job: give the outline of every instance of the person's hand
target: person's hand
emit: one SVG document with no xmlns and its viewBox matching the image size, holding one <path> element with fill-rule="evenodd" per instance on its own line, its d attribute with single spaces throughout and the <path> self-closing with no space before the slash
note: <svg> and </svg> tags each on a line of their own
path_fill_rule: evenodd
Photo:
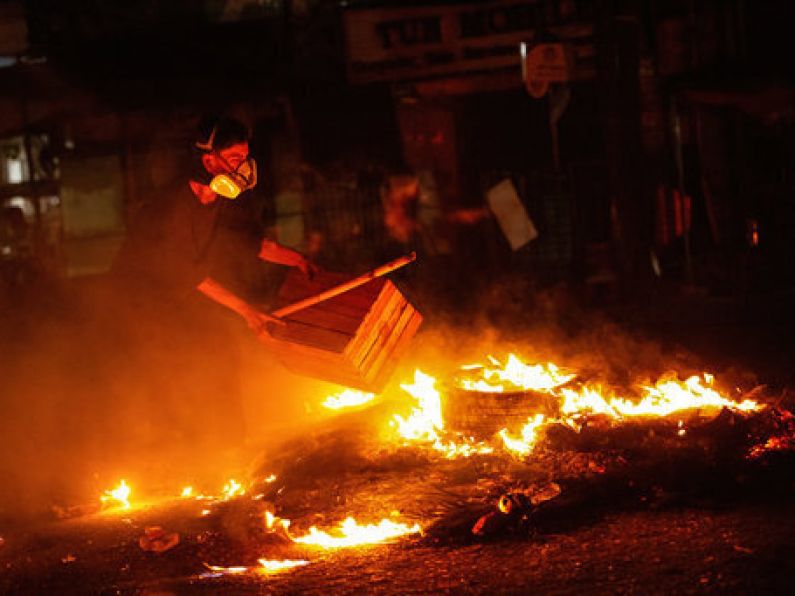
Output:
<svg viewBox="0 0 795 596">
<path fill-rule="evenodd" d="M 258 335 L 268 332 L 267 325 L 271 323 L 281 325 L 286 324 L 282 320 L 252 307 L 244 310 L 241 314 L 246 321 L 248 326 Z"/>
<path fill-rule="evenodd" d="M 296 265 L 307 278 L 311 280 L 318 274 L 320 270 L 318 266 L 310 260 L 303 256 Z"/>
</svg>

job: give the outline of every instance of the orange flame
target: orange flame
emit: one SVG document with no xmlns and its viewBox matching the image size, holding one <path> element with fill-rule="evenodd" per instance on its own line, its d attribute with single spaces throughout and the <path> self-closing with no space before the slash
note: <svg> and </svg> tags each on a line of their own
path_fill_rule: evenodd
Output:
<svg viewBox="0 0 795 596">
<path fill-rule="evenodd" d="M 262 558 L 258 559 L 259 567 L 239 566 L 221 566 L 211 565 L 204 563 L 205 567 L 212 572 L 211 576 L 224 575 L 240 575 L 248 573 L 264 575 L 277 573 L 298 567 L 308 565 L 310 561 L 304 560 L 274 560 Z"/>
<path fill-rule="evenodd" d="M 222 489 L 223 495 L 222 499 L 227 500 L 239 496 L 244 495 L 246 491 L 245 490 L 240 483 L 233 479 L 230 479 Z"/>
<path fill-rule="evenodd" d="M 368 393 L 351 389 L 347 389 L 337 394 L 328 397 L 322 404 L 326 408 L 335 410 L 359 406 L 369 402 L 373 400 L 376 394 Z"/>
<path fill-rule="evenodd" d="M 461 443 L 448 439 L 443 438 L 440 434 L 444 434 L 444 426 L 441 403 L 441 395 L 435 386 L 436 382 L 435 378 L 417 369 L 415 372 L 414 383 L 400 385 L 404 390 L 417 400 L 418 406 L 414 408 L 407 419 L 399 415 L 395 415 L 392 422 L 397 425 L 398 434 L 406 440 L 427 442 L 436 450 L 442 452 L 447 458 L 462 457 L 467 457 L 477 453 L 483 454 L 492 452 L 493 448 L 482 443 L 476 443 L 472 441 L 465 441 Z"/>
<path fill-rule="evenodd" d="M 520 456 L 525 456 L 531 453 L 535 445 L 537 438 L 537 431 L 545 422 L 545 418 L 543 414 L 537 414 L 536 416 L 528 419 L 528 421 L 522 429 L 520 439 L 514 438 L 508 435 L 507 429 L 503 429 L 498 433 L 501 438 L 506 449 L 510 452 Z"/>
<path fill-rule="evenodd" d="M 129 497 L 131 493 L 131 488 L 127 485 L 125 480 L 123 478 L 117 487 L 111 490 L 107 490 L 100 498 L 103 503 L 107 503 L 109 501 L 115 501 L 120 506 L 125 509 L 129 509 L 130 507 Z"/>
<path fill-rule="evenodd" d="M 638 403 L 614 396 L 604 397 L 598 388 L 584 387 L 579 391 L 564 388 L 560 390 L 562 396 L 561 413 L 572 416 L 589 413 L 603 414 L 615 419 L 650 416 L 665 417 L 681 411 L 701 409 L 711 410 L 725 408 L 745 412 L 761 410 L 764 406 L 752 400 L 747 399 L 739 403 L 724 397 L 711 387 L 714 380 L 712 375 L 705 373 L 703 377 L 691 376 L 683 382 L 670 378 L 662 378 L 652 387 L 642 387 L 644 394 Z"/>
<path fill-rule="evenodd" d="M 353 517 L 349 517 L 340 524 L 338 531 L 339 536 L 333 536 L 312 526 L 307 535 L 292 539 L 297 543 L 317 546 L 328 549 L 360 546 L 388 542 L 403 536 L 418 533 L 421 529 L 418 523 L 412 526 L 383 519 L 377 524 L 359 525 Z"/>
<path fill-rule="evenodd" d="M 479 365 L 469 365 L 461 368 L 465 370 L 482 368 L 481 374 L 482 378 L 475 381 L 463 378 L 458 385 L 463 389 L 483 392 L 505 392 L 507 383 L 509 390 L 516 390 L 548 392 L 568 382 L 576 376 L 572 373 L 560 369 L 552 363 L 529 365 L 524 363 L 515 355 L 511 353 L 504 365 L 498 360 L 492 356 L 487 356 L 494 367 L 487 367 Z"/>
</svg>

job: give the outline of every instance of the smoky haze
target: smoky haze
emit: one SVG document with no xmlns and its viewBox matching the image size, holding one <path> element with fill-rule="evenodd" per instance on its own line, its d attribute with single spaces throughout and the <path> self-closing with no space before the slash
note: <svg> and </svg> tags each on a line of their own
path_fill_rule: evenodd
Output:
<svg viewBox="0 0 795 596">
<path fill-rule="evenodd" d="M 227 479 L 265 470 L 271 453 L 277 459 L 280 442 L 333 416 L 318 404 L 340 387 L 288 373 L 236 316 L 196 292 L 178 307 L 160 303 L 129 278 L 112 275 L 63 283 L 44 283 L 2 304 L 2 450 L 0 454 L 0 517 L 43 512 L 54 506 L 95 502 L 99 495 L 125 477 L 139 495 L 178 494 L 182 485 L 204 486 L 217 492 Z M 652 340 L 584 307 L 567 291 L 555 289 L 537 290 L 515 277 L 484 286 L 470 308 L 463 309 L 424 288 L 421 276 L 406 283 L 409 295 L 427 319 L 384 393 L 397 396 L 399 383 L 408 381 L 417 367 L 447 383 L 458 366 L 515 351 L 526 363 L 551 362 L 575 371 L 583 378 L 625 388 L 673 369 L 682 376 L 714 369 L 684 350 Z"/>
<path fill-rule="evenodd" d="M 249 331 L 241 319 L 196 292 L 179 305 L 158 303 L 131 279 L 108 275 L 65 282 L 40 281 L 18 294 L 3 296 L 0 332 L 0 373 L 3 379 L 0 400 L 0 518 L 41 513 L 51 507 L 95 502 L 98 496 L 124 477 L 137 491 L 179 494 L 180 487 L 191 484 L 218 490 L 229 477 L 244 476 L 252 452 L 263 458 L 263 449 L 308 422 L 306 399 L 327 395 L 335 386 L 295 376 L 283 369 Z"/>
</svg>

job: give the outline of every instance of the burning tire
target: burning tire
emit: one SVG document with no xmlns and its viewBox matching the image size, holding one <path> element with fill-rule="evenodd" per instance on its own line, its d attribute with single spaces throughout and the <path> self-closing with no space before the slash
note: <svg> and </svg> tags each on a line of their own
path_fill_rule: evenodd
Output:
<svg viewBox="0 0 795 596">
<path fill-rule="evenodd" d="M 548 394 L 532 391 L 502 392 L 486 392 L 463 389 L 459 387 L 445 391 L 442 403 L 444 419 L 450 430 L 459 432 L 479 440 L 488 440 L 502 429 L 516 430 L 521 429 L 530 417 L 540 414 L 550 417 L 557 414 L 558 400 Z"/>
</svg>

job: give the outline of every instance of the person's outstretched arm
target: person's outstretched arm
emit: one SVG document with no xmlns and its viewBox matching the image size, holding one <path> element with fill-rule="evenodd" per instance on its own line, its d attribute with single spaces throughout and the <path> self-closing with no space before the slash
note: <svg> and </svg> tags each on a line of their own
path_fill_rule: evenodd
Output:
<svg viewBox="0 0 795 596">
<path fill-rule="evenodd" d="M 279 319 L 259 310 L 250 304 L 243 300 L 211 278 L 207 277 L 197 285 L 197 289 L 205 295 L 213 300 L 237 313 L 246 320 L 248 326 L 258 334 L 267 331 L 266 327 L 267 323 L 281 323 L 283 322 Z"/>
<path fill-rule="evenodd" d="M 268 239 L 264 239 L 261 244 L 260 251 L 258 255 L 260 259 L 279 264 L 299 268 L 306 276 L 311 278 L 314 274 L 318 272 L 318 267 L 302 254 L 295 250 Z"/>
</svg>

